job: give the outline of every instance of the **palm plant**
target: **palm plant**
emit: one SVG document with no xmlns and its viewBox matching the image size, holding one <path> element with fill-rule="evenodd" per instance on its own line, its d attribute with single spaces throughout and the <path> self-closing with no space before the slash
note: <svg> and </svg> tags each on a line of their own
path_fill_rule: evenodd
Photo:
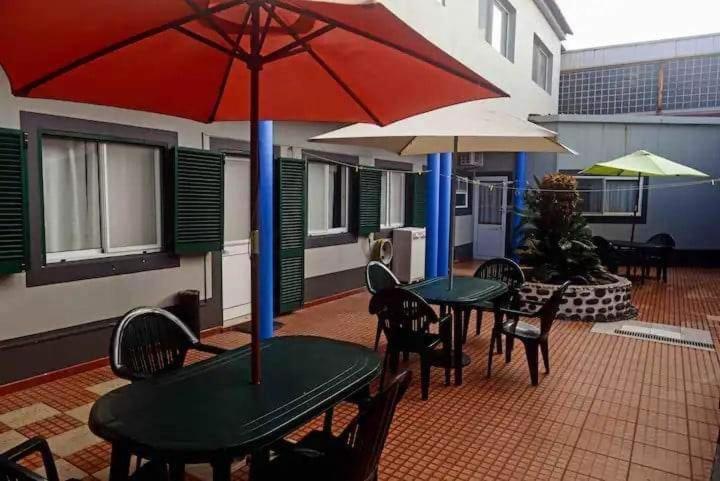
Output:
<svg viewBox="0 0 720 481">
<path fill-rule="evenodd" d="M 557 284 L 570 280 L 582 279 L 588 283 L 601 283 L 607 279 L 607 271 L 602 265 L 592 240 L 592 233 L 579 209 L 581 199 L 577 189 L 577 182 L 574 177 L 564 174 L 551 174 L 536 182 L 539 188 L 528 191 L 526 195 L 526 210 L 522 213 L 525 238 L 525 245 L 519 249 L 520 261 L 531 268 L 531 276 L 535 281 Z"/>
</svg>

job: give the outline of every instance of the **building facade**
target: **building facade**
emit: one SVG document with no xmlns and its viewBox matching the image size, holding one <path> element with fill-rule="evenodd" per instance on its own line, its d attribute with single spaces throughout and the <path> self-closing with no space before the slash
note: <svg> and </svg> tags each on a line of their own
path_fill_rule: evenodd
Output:
<svg viewBox="0 0 720 481">
<path fill-rule="evenodd" d="M 534 154 L 530 156 L 534 175 L 558 171 L 574 174 L 597 162 L 609 160 L 643 149 L 692 167 L 708 174 L 713 179 L 720 176 L 720 34 L 699 36 L 563 52 L 560 80 L 560 115 L 530 117 L 532 121 L 558 132 L 563 141 L 579 152 L 578 156 L 566 155 Z M 644 240 L 660 232 L 670 233 L 677 241 L 676 261 L 702 265 L 717 264 L 720 250 L 719 214 L 715 208 L 720 190 L 711 182 L 681 186 L 675 184 L 698 181 L 686 178 L 645 178 L 640 180 L 641 191 L 636 238 Z M 637 196 L 638 180 L 630 179 L 578 176 L 579 187 L 583 192 L 583 210 L 594 233 L 610 239 L 629 239 Z"/>
<path fill-rule="evenodd" d="M 0 70 L 0 137 L 20 130 L 26 138 L 27 209 L 29 260 L 22 273 L 0 274 L 0 363 L 8 368 L 0 372 L 2 383 L 106 356 L 111 326 L 129 309 L 143 305 L 173 305 L 178 292 L 189 289 L 200 291 L 200 322 L 203 329 L 231 325 L 249 312 L 250 292 L 249 259 L 249 165 L 247 157 L 248 124 L 237 121 L 207 125 L 161 115 L 106 107 L 13 97 L 5 74 Z M 380 229 L 382 235 L 410 222 L 409 173 L 423 170 L 426 158 L 401 158 L 382 151 L 308 143 L 307 139 L 341 125 L 279 122 L 274 123 L 275 157 L 300 161 L 307 176 L 300 190 L 307 200 L 302 274 L 299 289 L 304 302 L 363 286 L 363 269 L 369 257 L 369 238 L 356 228 L 359 216 L 357 166 L 372 166 L 394 171 L 381 174 Z M 496 102 L 498 107 L 525 118 L 529 113 L 554 114 L 558 110 L 560 42 L 569 29 L 553 0 L 391 0 L 387 5 L 425 36 L 512 95 Z M 204 254 L 171 251 L 168 244 L 173 228 L 173 202 L 168 193 L 178 185 L 172 173 L 173 151 L 177 147 L 225 152 L 224 246 Z M 460 187 L 457 243 L 461 252 L 474 242 L 472 188 Z M 488 154 L 475 169 L 486 174 L 514 177 L 514 156 Z"/>
</svg>

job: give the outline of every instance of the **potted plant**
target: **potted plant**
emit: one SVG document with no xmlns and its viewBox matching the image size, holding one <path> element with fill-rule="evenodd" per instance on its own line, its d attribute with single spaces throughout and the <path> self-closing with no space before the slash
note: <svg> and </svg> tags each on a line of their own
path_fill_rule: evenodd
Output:
<svg viewBox="0 0 720 481">
<path fill-rule="evenodd" d="M 542 301 L 551 295 L 554 286 L 569 280 L 573 283 L 568 290 L 558 317 L 566 319 L 596 321 L 626 319 L 635 315 L 636 311 L 630 302 L 631 284 L 627 279 L 609 273 L 602 263 L 592 240 L 592 232 L 581 212 L 581 198 L 577 190 L 577 182 L 574 177 L 564 174 L 548 174 L 539 182 L 537 189 L 529 190 L 526 196 L 526 210 L 522 213 L 525 243 L 518 252 L 522 264 L 527 267 L 529 281 L 522 289 L 523 298 L 530 301 Z"/>
</svg>

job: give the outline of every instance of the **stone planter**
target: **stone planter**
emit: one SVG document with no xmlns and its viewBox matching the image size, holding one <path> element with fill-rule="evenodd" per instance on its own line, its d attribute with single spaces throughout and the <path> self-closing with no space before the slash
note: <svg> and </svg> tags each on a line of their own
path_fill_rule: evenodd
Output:
<svg viewBox="0 0 720 481">
<path fill-rule="evenodd" d="M 631 319 L 637 315 L 637 309 L 631 304 L 632 284 L 628 279 L 618 276 L 613 276 L 617 281 L 610 284 L 600 285 L 573 285 L 569 286 L 561 305 L 557 318 L 563 320 L 579 320 L 591 322 L 606 322 Z M 537 301 L 543 302 L 548 299 L 557 286 L 548 284 L 528 282 L 521 288 L 521 300 Z M 527 309 L 537 309 L 537 306 L 523 305 Z"/>
</svg>

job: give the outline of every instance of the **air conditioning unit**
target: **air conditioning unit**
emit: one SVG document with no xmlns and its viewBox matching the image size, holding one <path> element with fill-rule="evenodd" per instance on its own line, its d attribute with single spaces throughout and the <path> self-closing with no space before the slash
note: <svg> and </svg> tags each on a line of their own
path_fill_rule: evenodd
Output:
<svg viewBox="0 0 720 481">
<path fill-rule="evenodd" d="M 393 271 L 400 281 L 404 283 L 409 283 L 419 281 L 425 279 L 426 228 L 400 228 L 393 231 Z"/>
<path fill-rule="evenodd" d="M 458 153 L 458 167 L 463 168 L 469 168 L 484 167 L 484 156 L 482 152 L 464 152 L 462 153 Z"/>
</svg>

